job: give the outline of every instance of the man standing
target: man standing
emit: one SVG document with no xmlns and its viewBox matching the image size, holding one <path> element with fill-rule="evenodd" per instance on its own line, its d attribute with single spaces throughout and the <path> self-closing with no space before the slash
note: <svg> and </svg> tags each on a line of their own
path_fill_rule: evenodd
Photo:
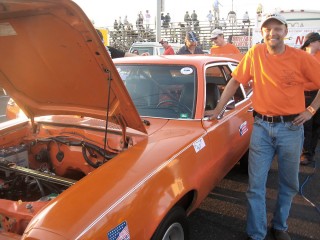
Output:
<svg viewBox="0 0 320 240">
<path fill-rule="evenodd" d="M 207 17 L 210 27 L 211 28 L 212 27 L 213 15 L 210 9 L 209 12 L 206 17 Z"/>
<path fill-rule="evenodd" d="M 277 13 L 267 14 L 261 25 L 261 30 L 265 44 L 257 44 L 250 49 L 233 72 L 232 77 L 226 87 L 216 108 L 211 113 L 211 119 L 217 117 L 225 105 L 235 93 L 241 83 L 253 82 L 253 89 L 252 102 L 254 110 L 254 124 L 250 142 L 248 163 L 249 183 L 247 193 L 248 204 L 247 217 L 247 229 L 248 239 L 263 240 L 267 233 L 266 198 L 266 184 L 269 170 L 274 157 L 277 156 L 279 180 L 278 195 L 271 224 L 271 233 L 276 240 L 291 240 L 287 231 L 288 227 L 287 222 L 293 198 L 299 189 L 299 164 L 303 141 L 303 124 L 312 117 L 320 105 L 320 94 L 318 93 L 314 101 L 306 108 L 304 101 L 304 84 L 311 81 L 320 89 L 320 63 L 307 53 L 284 44 L 284 39 L 288 32 L 287 23 L 285 19 Z"/>
<path fill-rule="evenodd" d="M 311 119 L 304 123 L 304 140 L 303 151 L 300 158 L 300 165 L 307 165 L 313 161 L 313 159 L 319 136 L 320 120 L 320 112 L 319 109 Z M 301 47 L 301 49 L 314 56 L 316 60 L 320 62 L 320 34 L 316 32 L 312 32 L 305 36 L 304 43 Z M 317 90 L 313 90 L 316 88 L 314 85 L 309 84 L 305 85 L 306 89 L 304 93 L 305 95 L 305 102 L 307 108 L 317 95 Z"/>
<path fill-rule="evenodd" d="M 173 49 L 169 44 L 167 39 L 163 38 L 159 43 L 162 45 L 165 50 L 163 54 L 164 55 L 174 55 L 175 53 Z"/>
<path fill-rule="evenodd" d="M 210 50 L 210 53 L 213 55 L 226 54 L 239 54 L 240 52 L 238 48 L 232 44 L 225 41 L 223 31 L 219 29 L 215 29 L 212 33 L 211 38 L 210 38 L 213 43 L 213 45 Z"/>
<path fill-rule="evenodd" d="M 187 33 L 185 39 L 185 46 L 181 47 L 177 53 L 178 54 L 180 55 L 185 54 L 204 54 L 204 53 L 200 47 L 196 45 L 198 45 L 198 39 L 196 35 L 193 31 L 191 31 Z"/>
<path fill-rule="evenodd" d="M 146 30 L 149 30 L 150 25 L 151 15 L 149 12 L 149 10 L 146 10 L 145 16 Z"/>
<path fill-rule="evenodd" d="M 250 25 L 250 19 L 247 11 L 246 11 L 243 16 L 243 19 L 242 19 L 244 26 L 245 26 L 247 22 L 249 27 Z"/>
<path fill-rule="evenodd" d="M 191 23 L 191 18 L 187 10 L 184 16 L 184 21 L 188 27 Z"/>
</svg>

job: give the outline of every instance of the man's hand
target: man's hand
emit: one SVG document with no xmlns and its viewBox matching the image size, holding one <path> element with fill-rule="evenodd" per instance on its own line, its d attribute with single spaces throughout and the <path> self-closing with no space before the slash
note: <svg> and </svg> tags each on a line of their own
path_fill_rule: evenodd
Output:
<svg viewBox="0 0 320 240">
<path fill-rule="evenodd" d="M 218 116 L 220 112 L 216 110 L 218 109 L 216 108 L 213 110 L 209 110 L 205 112 L 205 115 L 209 118 L 207 119 L 212 120 L 217 119 Z"/>
<path fill-rule="evenodd" d="M 301 113 L 294 119 L 292 123 L 295 125 L 302 125 L 307 121 L 311 119 L 313 115 L 307 110 L 305 110 L 305 111 Z"/>
</svg>

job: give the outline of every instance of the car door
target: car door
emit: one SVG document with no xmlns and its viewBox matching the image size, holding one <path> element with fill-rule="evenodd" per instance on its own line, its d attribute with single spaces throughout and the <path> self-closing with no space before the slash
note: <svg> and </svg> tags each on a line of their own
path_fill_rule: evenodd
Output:
<svg viewBox="0 0 320 240">
<path fill-rule="evenodd" d="M 215 169 L 223 170 L 219 173 L 214 174 L 220 174 L 221 179 L 229 171 L 248 149 L 251 132 L 253 123 L 252 110 L 250 97 L 252 93 L 252 89 L 250 84 L 245 85 L 247 86 L 240 85 L 235 94 L 230 101 L 225 111 L 221 113 L 221 117 L 218 121 L 217 119 L 209 120 L 205 115 L 207 111 L 215 108 L 224 90 L 227 83 L 231 78 L 231 72 L 236 67 L 236 63 L 221 63 L 208 66 L 205 70 L 205 99 L 203 125 L 208 134 L 212 153 L 212 171 L 216 171 Z"/>
</svg>

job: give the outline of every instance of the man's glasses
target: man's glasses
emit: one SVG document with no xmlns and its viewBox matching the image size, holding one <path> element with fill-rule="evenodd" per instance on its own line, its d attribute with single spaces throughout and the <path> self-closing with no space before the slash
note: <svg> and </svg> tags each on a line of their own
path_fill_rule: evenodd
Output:
<svg viewBox="0 0 320 240">
<path fill-rule="evenodd" d="M 216 38 L 212 38 L 210 39 L 214 41 L 217 40 L 218 37 L 214 37 Z"/>
</svg>

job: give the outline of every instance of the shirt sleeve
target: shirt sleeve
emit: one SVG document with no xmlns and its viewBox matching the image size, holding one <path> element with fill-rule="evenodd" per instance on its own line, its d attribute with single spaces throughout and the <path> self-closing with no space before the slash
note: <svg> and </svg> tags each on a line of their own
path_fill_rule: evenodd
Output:
<svg viewBox="0 0 320 240">
<path fill-rule="evenodd" d="M 245 55 L 242 59 L 239 64 L 236 68 L 232 73 L 232 77 L 239 82 L 243 84 L 247 83 L 248 81 L 252 79 L 251 73 L 252 59 L 253 52 L 253 48 L 251 48 Z"/>
</svg>

